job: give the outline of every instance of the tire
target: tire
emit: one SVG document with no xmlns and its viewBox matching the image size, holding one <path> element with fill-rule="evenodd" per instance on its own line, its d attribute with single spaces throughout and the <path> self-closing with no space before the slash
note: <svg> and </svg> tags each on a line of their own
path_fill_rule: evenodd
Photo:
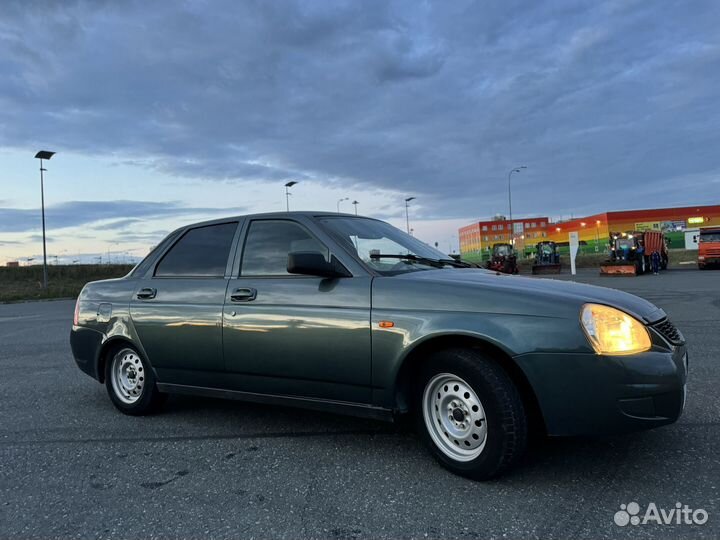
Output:
<svg viewBox="0 0 720 540">
<path fill-rule="evenodd" d="M 417 431 L 434 456 L 444 467 L 457 474 L 477 480 L 485 480 L 498 476 L 516 464 L 526 449 L 528 434 L 527 415 L 517 388 L 503 369 L 495 362 L 478 351 L 470 349 L 451 349 L 434 353 L 423 366 L 416 381 L 413 402 Z"/>
<path fill-rule="evenodd" d="M 157 388 L 154 374 L 152 369 L 133 346 L 123 346 L 111 352 L 105 364 L 105 384 L 109 397 L 116 408 L 125 414 L 132 415 L 145 415 L 156 411 L 166 399 L 166 394 L 161 394 Z"/>
</svg>

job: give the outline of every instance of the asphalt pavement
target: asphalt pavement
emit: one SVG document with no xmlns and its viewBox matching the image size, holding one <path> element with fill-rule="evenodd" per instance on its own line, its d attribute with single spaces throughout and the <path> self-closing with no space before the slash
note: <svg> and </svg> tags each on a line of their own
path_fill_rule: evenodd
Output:
<svg viewBox="0 0 720 540">
<path fill-rule="evenodd" d="M 0 305 L 0 538 L 199 537 L 230 538 L 520 538 L 720 538 L 720 339 L 720 271 L 672 270 L 661 275 L 632 278 L 602 278 L 585 269 L 573 279 L 618 288 L 643 296 L 665 309 L 689 342 L 690 374 L 686 412 L 675 425 L 621 437 L 541 440 L 517 470 L 495 481 L 478 483 L 455 476 L 436 464 L 412 432 L 391 424 L 298 410 L 192 397 L 171 397 L 160 415 L 139 418 L 123 416 L 113 408 L 102 386 L 79 371 L 73 362 L 68 341 L 74 302 L 58 301 Z M 613 518 L 623 505 L 634 501 L 644 509 L 651 503 L 670 511 L 677 502 L 708 512 L 705 525 L 616 525 Z"/>
</svg>

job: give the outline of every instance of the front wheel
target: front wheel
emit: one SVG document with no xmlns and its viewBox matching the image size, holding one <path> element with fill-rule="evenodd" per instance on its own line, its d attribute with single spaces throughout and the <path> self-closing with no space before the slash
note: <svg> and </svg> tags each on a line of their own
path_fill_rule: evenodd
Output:
<svg viewBox="0 0 720 540">
<path fill-rule="evenodd" d="M 527 418 L 521 398 L 511 379 L 497 363 L 477 351 L 459 349 L 436 352 L 423 367 L 416 390 L 416 416 L 418 431 L 438 461 L 452 472 L 478 480 L 484 480 L 497 476 L 515 464 L 524 452 L 527 442 Z"/>
<path fill-rule="evenodd" d="M 106 389 L 113 404 L 122 412 L 129 415 L 143 415 L 155 411 L 163 402 L 166 396 L 158 391 L 152 370 L 136 350 L 131 347 L 127 346 L 119 349 L 110 357 L 106 363 L 105 379 Z"/>
</svg>

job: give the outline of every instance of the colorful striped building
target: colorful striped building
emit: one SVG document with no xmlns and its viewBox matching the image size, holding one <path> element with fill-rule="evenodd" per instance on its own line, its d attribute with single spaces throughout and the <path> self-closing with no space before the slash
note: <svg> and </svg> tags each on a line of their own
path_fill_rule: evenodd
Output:
<svg viewBox="0 0 720 540">
<path fill-rule="evenodd" d="M 606 251 L 610 232 L 619 232 L 653 230 L 663 230 L 670 242 L 670 248 L 684 248 L 684 230 L 706 226 L 720 226 L 720 205 L 606 212 L 575 219 L 557 222 L 552 222 L 546 217 L 516 219 L 511 222 L 499 216 L 493 220 L 473 223 L 459 229 L 460 251 L 464 258 L 471 260 L 478 259 L 481 252 L 486 256 L 494 243 L 510 243 L 513 236 L 518 251 L 531 252 L 537 243 L 543 240 L 554 241 L 562 246 L 567 245 L 569 232 L 578 232 L 582 252 Z"/>
</svg>

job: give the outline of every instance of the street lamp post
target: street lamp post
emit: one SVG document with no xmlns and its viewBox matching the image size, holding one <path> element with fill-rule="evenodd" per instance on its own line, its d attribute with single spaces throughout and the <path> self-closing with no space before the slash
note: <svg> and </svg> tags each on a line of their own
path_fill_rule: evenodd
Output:
<svg viewBox="0 0 720 540">
<path fill-rule="evenodd" d="M 599 252 L 599 227 L 601 222 L 600 220 L 596 220 L 596 239 L 595 252 Z"/>
<path fill-rule="evenodd" d="M 355 199 L 352 203 L 354 206 L 355 215 L 357 216 L 358 214 L 357 205 L 358 207 L 359 202 L 356 200 Z"/>
<path fill-rule="evenodd" d="M 337 201 L 337 213 L 340 213 L 340 206 L 341 202 L 343 202 L 349 200 L 349 197 L 344 197 L 346 198 L 342 198 Z"/>
<path fill-rule="evenodd" d="M 289 212 L 289 198 L 291 194 L 290 194 L 289 190 L 290 188 L 298 183 L 297 181 L 290 181 L 285 184 L 286 204 L 286 211 Z"/>
<path fill-rule="evenodd" d="M 522 169 L 526 169 L 527 167 L 523 165 L 523 166 L 516 167 L 510 170 L 508 174 L 508 190 L 509 212 L 509 216 L 511 231 L 510 237 L 511 245 L 514 245 L 514 226 L 512 214 L 511 184 L 511 177 L 513 173 L 519 173 Z"/>
<path fill-rule="evenodd" d="M 49 151 L 39 151 L 34 157 L 40 160 L 41 195 L 42 232 L 43 242 L 43 289 L 47 289 L 48 285 L 47 259 L 46 248 L 46 232 L 44 206 L 44 177 L 43 173 L 47 171 L 43 167 L 43 160 L 49 160 L 56 153 Z"/>
<path fill-rule="evenodd" d="M 405 199 L 406 220 L 406 229 L 408 234 L 410 234 L 409 217 L 409 204 L 411 201 L 416 199 L 416 197 L 409 197 Z"/>
</svg>

